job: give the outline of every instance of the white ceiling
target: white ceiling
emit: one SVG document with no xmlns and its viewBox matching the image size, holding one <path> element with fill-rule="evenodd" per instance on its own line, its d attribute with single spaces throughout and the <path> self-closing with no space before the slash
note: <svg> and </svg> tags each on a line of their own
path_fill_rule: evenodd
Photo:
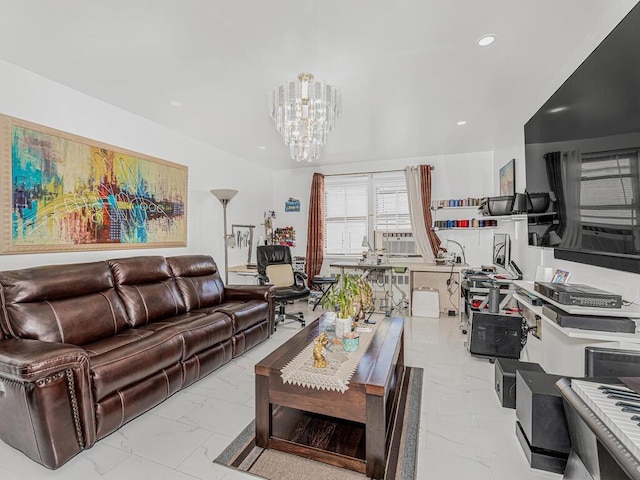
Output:
<svg viewBox="0 0 640 480">
<path fill-rule="evenodd" d="M 430 155 L 493 150 L 504 129 L 531 116 L 558 84 L 558 75 L 585 45 L 592 50 L 607 32 L 597 34 L 605 20 L 612 28 L 632 6 L 633 0 L 377 0 L 55 0 L 0 0 L 0 58 L 249 160 L 277 169 L 296 167 L 267 113 L 269 91 L 277 84 L 295 78 L 299 72 L 310 72 L 343 90 L 343 112 L 324 149 L 320 164 L 416 157 Z M 476 40 L 486 33 L 497 33 L 497 41 L 487 48 L 477 47 Z M 170 106 L 173 99 L 183 102 L 181 107 Z M 466 126 L 456 126 L 458 120 L 468 121 Z"/>
</svg>

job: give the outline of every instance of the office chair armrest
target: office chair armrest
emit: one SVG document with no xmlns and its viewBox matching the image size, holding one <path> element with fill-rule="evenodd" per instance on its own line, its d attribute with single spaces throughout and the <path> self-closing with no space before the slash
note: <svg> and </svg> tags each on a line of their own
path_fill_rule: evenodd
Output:
<svg viewBox="0 0 640 480">
<path fill-rule="evenodd" d="M 234 285 L 225 287 L 224 294 L 225 299 L 232 300 L 250 300 L 252 299 L 269 301 L 271 299 L 275 296 L 276 288 L 271 285 Z"/>
<path fill-rule="evenodd" d="M 302 272 L 294 271 L 294 280 L 296 285 L 302 285 L 302 286 L 306 285 L 305 279 L 306 280 L 307 279 L 307 275 L 306 274 Z"/>
<path fill-rule="evenodd" d="M 257 277 L 260 283 L 260 284 L 265 285 L 270 284 L 270 280 L 269 280 L 268 276 L 267 276 L 263 274 L 258 274 Z"/>
</svg>

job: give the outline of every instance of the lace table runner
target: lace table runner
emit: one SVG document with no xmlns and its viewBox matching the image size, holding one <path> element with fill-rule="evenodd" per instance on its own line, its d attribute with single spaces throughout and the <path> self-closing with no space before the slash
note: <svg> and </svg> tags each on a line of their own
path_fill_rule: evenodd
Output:
<svg viewBox="0 0 640 480">
<path fill-rule="evenodd" d="M 329 361 L 326 368 L 314 368 L 313 363 L 313 341 L 308 345 L 286 365 L 281 370 L 281 377 L 284 383 L 289 383 L 310 388 L 339 391 L 343 393 L 348 389 L 349 382 L 356 370 L 360 360 L 368 348 L 374 336 L 379 323 L 367 325 L 372 328 L 372 332 L 359 332 L 359 350 L 355 352 L 345 352 L 340 344 L 330 343 L 326 348 L 325 358 Z"/>
</svg>

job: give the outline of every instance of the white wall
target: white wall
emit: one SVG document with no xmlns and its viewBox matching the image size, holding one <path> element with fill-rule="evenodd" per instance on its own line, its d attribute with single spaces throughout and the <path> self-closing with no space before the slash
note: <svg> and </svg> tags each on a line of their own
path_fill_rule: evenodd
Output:
<svg viewBox="0 0 640 480">
<path fill-rule="evenodd" d="M 310 187 L 313 173 L 317 172 L 326 174 L 370 172 L 390 170 L 400 170 L 410 165 L 429 164 L 434 166 L 432 189 L 432 199 L 439 199 L 493 196 L 495 187 L 493 167 L 493 152 L 476 152 L 466 154 L 446 155 L 338 165 L 322 165 L 322 159 L 311 167 L 297 168 L 275 172 L 273 202 L 276 214 L 275 226 L 291 226 L 295 227 L 297 240 L 296 247 L 292 250 L 294 255 L 305 255 Z M 468 263 L 475 265 L 491 262 L 492 235 L 493 229 L 483 231 L 474 230 L 466 231 L 442 231 L 438 233 L 444 242 L 448 237 L 464 245 Z M 301 212 L 284 212 L 284 202 L 290 197 L 298 198 L 301 202 Z M 448 214 L 452 218 L 472 218 L 475 214 L 475 210 L 465 210 L 466 217 L 457 216 L 463 212 L 440 211 L 437 218 L 445 220 Z M 457 251 L 455 245 L 451 245 L 453 251 Z"/>
<path fill-rule="evenodd" d="M 191 253 L 201 253 L 213 255 L 221 269 L 224 263 L 222 205 L 208 192 L 212 188 L 233 188 L 240 191 L 228 206 L 229 226 L 233 223 L 260 225 L 264 210 L 271 208 L 272 194 L 271 171 L 115 107 L 0 60 L 0 113 L 12 116 L 138 152 L 189 166 L 188 227 L 187 248 L 112 250 L 108 251 L 59 253 L 0 256 L 0 269 L 20 268 L 37 265 L 96 260 L 135 255 L 175 255 Z M 230 265 L 245 263 L 246 250 L 230 249 Z"/>
</svg>

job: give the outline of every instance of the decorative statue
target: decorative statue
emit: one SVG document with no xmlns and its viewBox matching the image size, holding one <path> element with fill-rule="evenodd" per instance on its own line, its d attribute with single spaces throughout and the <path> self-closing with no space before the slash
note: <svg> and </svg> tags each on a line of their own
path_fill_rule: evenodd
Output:
<svg viewBox="0 0 640 480">
<path fill-rule="evenodd" d="M 329 344 L 329 340 L 326 335 L 327 334 L 323 333 L 318 336 L 314 342 L 313 354 L 314 362 L 314 368 L 325 368 L 328 364 L 324 354 L 325 354 L 325 347 Z"/>
<path fill-rule="evenodd" d="M 354 320 L 365 320 L 367 313 L 373 309 L 373 292 L 372 288 L 370 284 L 364 280 L 358 280 L 358 297 L 355 302 L 357 304 L 356 311 L 354 316 Z"/>
<path fill-rule="evenodd" d="M 276 217 L 275 215 L 275 211 L 264 211 L 264 222 L 265 234 L 266 240 L 269 245 L 273 244 L 273 221 Z"/>
</svg>

